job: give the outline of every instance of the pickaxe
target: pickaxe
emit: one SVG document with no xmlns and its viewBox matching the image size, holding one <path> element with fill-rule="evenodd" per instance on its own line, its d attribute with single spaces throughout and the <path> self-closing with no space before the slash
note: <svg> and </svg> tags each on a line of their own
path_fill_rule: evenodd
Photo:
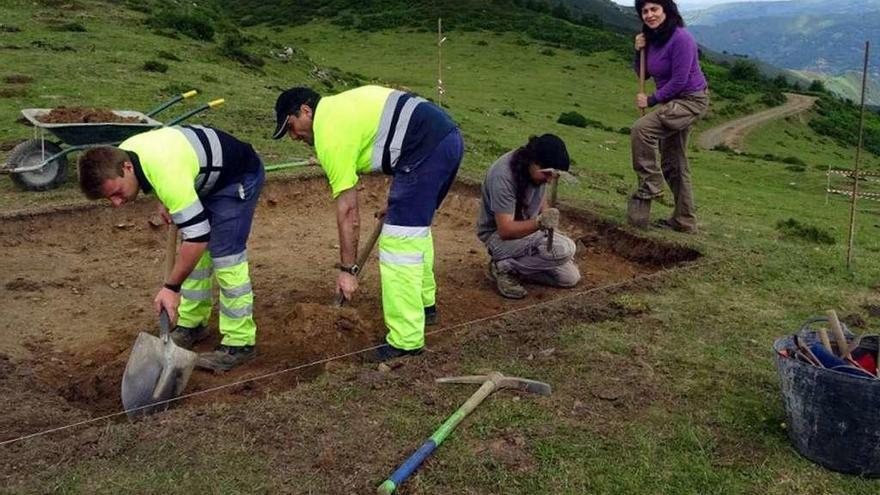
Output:
<svg viewBox="0 0 880 495">
<path fill-rule="evenodd" d="M 384 482 L 377 489 L 378 495 L 390 495 L 430 456 L 460 422 L 471 412 L 488 396 L 496 390 L 507 388 L 544 395 L 551 395 L 551 388 L 548 384 L 532 380 L 514 377 L 508 377 L 498 372 L 492 372 L 487 375 L 480 375 L 440 378 L 436 379 L 436 383 L 482 383 L 481 387 L 435 431 L 433 435 L 427 440 Z"/>
</svg>

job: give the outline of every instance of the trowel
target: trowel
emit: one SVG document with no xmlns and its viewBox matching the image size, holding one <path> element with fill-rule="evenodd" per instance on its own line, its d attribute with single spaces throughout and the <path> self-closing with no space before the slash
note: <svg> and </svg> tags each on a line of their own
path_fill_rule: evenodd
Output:
<svg viewBox="0 0 880 495">
<path fill-rule="evenodd" d="M 138 334 L 124 372 L 121 387 L 121 396 L 124 408 L 128 416 L 132 418 L 166 410 L 170 399 L 178 396 L 184 390 L 197 359 L 197 353 L 178 347 L 171 338 L 169 330 L 170 322 L 167 312 L 163 308 L 159 317 L 160 334 L 159 338 L 143 331 Z M 170 272 L 176 250 L 177 230 L 172 224 L 169 228 L 168 250 L 166 257 L 166 272 Z"/>
</svg>

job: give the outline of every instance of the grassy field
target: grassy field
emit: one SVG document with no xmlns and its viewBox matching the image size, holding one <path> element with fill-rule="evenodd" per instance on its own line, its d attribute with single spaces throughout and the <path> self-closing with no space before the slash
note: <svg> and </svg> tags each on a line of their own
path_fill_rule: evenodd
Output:
<svg viewBox="0 0 880 495">
<path fill-rule="evenodd" d="M 607 494 L 824 494 L 877 493 L 877 482 L 831 473 L 796 455 L 785 435 L 783 410 L 771 350 L 773 338 L 793 332 L 804 319 L 832 307 L 868 322 L 856 331 L 872 333 L 879 322 L 865 307 L 879 304 L 880 244 L 873 205 L 861 205 L 852 272 L 845 267 L 848 202 L 837 196 L 825 203 L 825 166 L 852 166 L 852 152 L 816 135 L 798 118 L 767 125 L 748 139 L 749 157 L 692 149 L 690 154 L 701 233 L 695 236 L 658 232 L 646 234 L 698 247 L 708 265 L 670 274 L 632 293 L 600 295 L 629 316 L 559 326 L 553 331 L 510 333 L 501 325 L 451 333 L 437 342 L 436 370 L 423 363 L 377 378 L 366 367 L 342 366 L 287 393 L 236 404 L 173 411 L 149 422 L 92 426 L 68 437 L 89 447 L 75 457 L 53 455 L 53 437 L 38 438 L 2 455 L 18 456 L 27 464 L 7 473 L 2 493 L 360 493 L 377 483 L 471 393 L 467 387 L 437 388 L 423 377 L 495 369 L 553 383 L 555 396 L 539 400 L 506 394 L 492 397 L 405 486 L 402 493 Z M 193 120 L 227 129 L 251 143 L 272 163 L 308 155 L 309 149 L 271 140 L 272 106 L 279 89 L 301 84 L 326 87 L 327 75 L 335 92 L 358 80 L 403 86 L 433 96 L 437 67 L 435 34 L 405 30 L 364 34 L 321 23 L 295 27 L 251 27 L 246 31 L 255 41 L 247 48 L 267 59 L 262 69 L 248 69 L 221 55 L 213 43 L 156 36 L 142 26 L 143 15 L 114 4 L 82 0 L 66 3 L 6 1 L 3 22 L 21 31 L 0 33 L 0 65 L 33 80 L 0 100 L 0 143 L 28 137 L 30 130 L 14 122 L 19 108 L 82 105 L 145 110 L 175 93 L 197 87 L 205 100 L 226 97 L 227 105 Z M 452 32 L 443 47 L 444 102 L 465 133 L 467 151 L 462 176 L 476 181 L 497 156 L 523 143 L 530 134 L 554 132 L 567 142 L 579 183 L 560 187 L 560 199 L 621 223 L 627 194 L 634 185 L 627 135 L 595 128 L 575 128 L 555 123 L 561 112 L 576 111 L 616 130 L 633 124 L 636 82 L 628 61 L 611 51 L 584 56 L 508 33 Z M 46 193 L 16 191 L 5 178 L 0 185 L 0 206 L 4 211 L 80 200 L 72 185 Z M 830 235 L 834 244 L 823 244 L 778 229 L 778 222 L 792 220 Z M 79 22 L 86 32 L 53 31 L 49 28 L 63 19 Z M 754 155 L 800 158 L 804 170 Z M 142 70 L 148 59 L 168 63 L 165 74 Z M 296 48 L 291 60 L 269 54 L 277 45 Z M 669 201 L 655 206 L 655 217 L 669 212 Z M 869 167 L 880 165 L 876 156 L 867 156 Z M 160 51 L 174 54 L 180 62 L 161 57 Z"/>
</svg>

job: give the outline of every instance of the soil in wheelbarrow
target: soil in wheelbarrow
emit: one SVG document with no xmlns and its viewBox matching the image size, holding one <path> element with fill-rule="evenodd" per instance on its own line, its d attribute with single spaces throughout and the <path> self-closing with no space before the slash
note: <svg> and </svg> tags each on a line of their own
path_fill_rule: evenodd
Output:
<svg viewBox="0 0 880 495">
<path fill-rule="evenodd" d="M 125 117 L 115 114 L 112 110 L 90 107 L 62 107 L 53 108 L 50 112 L 38 116 L 36 119 L 43 123 L 140 123 L 141 119 L 137 117 Z"/>
<path fill-rule="evenodd" d="M 4 400 L 17 406 L 0 417 L 0 440 L 78 417 L 120 411 L 119 385 L 128 354 L 139 330 L 156 333 L 157 321 L 150 302 L 161 283 L 165 232 L 148 221 L 155 211 L 154 200 L 144 200 L 116 210 L 101 204 L 8 216 L 0 220 L 0 242 L 5 254 L 0 260 L 0 297 L 4 302 L 4 318 L 0 319 L 0 348 L 7 354 L 0 363 L 16 371 L 0 377 Z M 330 307 L 337 275 L 338 245 L 334 207 L 324 178 L 270 180 L 262 194 L 248 248 L 257 324 L 257 359 L 226 374 L 194 371 L 187 392 L 203 390 L 361 350 L 375 344 L 384 334 L 376 253 L 362 272 L 360 287 L 353 302 L 342 309 Z M 567 290 L 528 285 L 529 297 L 518 302 L 500 298 L 486 277 L 487 254 L 473 232 L 479 204 L 477 187 L 457 183 L 436 217 L 434 227 L 440 325 L 429 330 L 446 328 L 568 296 L 553 313 L 537 311 L 533 320 L 553 332 L 556 316 L 577 320 L 583 312 L 584 302 L 569 296 L 581 290 L 622 282 L 697 258 L 700 254 L 689 248 L 637 237 L 584 211 L 563 209 L 563 231 L 579 240 L 577 262 L 584 277 L 576 288 Z M 272 390 L 288 389 L 323 372 L 326 365 L 317 365 L 187 399 L 178 407 L 190 407 L 201 402 L 236 401 Z M 373 212 L 380 208 L 388 188 L 385 178 L 371 177 L 362 181 L 360 195 L 362 240 L 374 226 Z M 216 314 L 210 323 L 214 335 L 196 349 L 206 352 L 218 344 Z M 455 340 L 455 332 L 442 332 L 428 339 L 429 346 Z M 480 332 L 479 324 L 468 328 L 468 332 Z"/>
</svg>

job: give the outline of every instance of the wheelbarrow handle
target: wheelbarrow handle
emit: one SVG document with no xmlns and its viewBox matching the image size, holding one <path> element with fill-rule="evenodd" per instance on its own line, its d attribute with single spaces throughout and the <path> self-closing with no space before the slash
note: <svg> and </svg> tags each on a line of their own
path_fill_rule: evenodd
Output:
<svg viewBox="0 0 880 495">
<path fill-rule="evenodd" d="M 146 114 L 147 117 L 152 117 L 172 105 L 178 102 L 183 100 L 194 96 L 198 94 L 198 90 L 191 90 L 184 93 L 175 96 L 163 103 L 158 106 Z"/>
<path fill-rule="evenodd" d="M 192 116 L 208 109 L 214 108 L 225 103 L 225 99 L 217 99 L 205 104 L 204 104 L 197 108 L 183 114 L 182 115 L 171 120 L 165 124 L 166 127 L 175 125 Z"/>
</svg>

